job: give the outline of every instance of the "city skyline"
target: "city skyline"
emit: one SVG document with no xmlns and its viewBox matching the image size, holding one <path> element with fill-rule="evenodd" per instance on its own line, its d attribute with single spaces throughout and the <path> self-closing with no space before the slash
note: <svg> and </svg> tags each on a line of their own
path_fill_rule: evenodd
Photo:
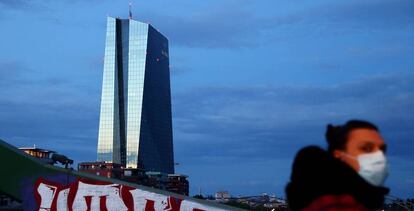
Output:
<svg viewBox="0 0 414 211">
<path fill-rule="evenodd" d="M 168 39 L 150 25 L 131 19 L 124 19 L 107 17 L 106 45 L 105 50 L 101 105 L 97 155 L 99 161 L 119 163 L 129 168 L 139 168 L 151 171 L 158 171 L 166 173 L 174 173 L 174 164 L 171 111 L 170 83 L 168 49 Z"/>
<path fill-rule="evenodd" d="M 191 194 L 198 193 L 200 186 L 204 193 L 213 193 L 218 190 L 228 190 L 231 194 L 255 195 L 265 192 L 284 196 L 284 189 L 289 178 L 293 159 L 299 149 L 310 144 L 326 147 L 324 136 L 327 123 L 340 124 L 352 118 L 365 119 L 377 124 L 389 147 L 387 154 L 390 164 L 390 175 L 385 184 L 391 188 L 391 194 L 403 197 L 412 197 L 414 172 L 412 162 L 414 107 L 413 43 L 414 37 L 414 3 L 408 0 L 388 1 L 333 1 L 324 0 L 295 2 L 266 0 L 260 1 L 213 0 L 208 2 L 180 0 L 169 1 L 134 1 L 133 11 L 135 18 L 149 23 L 161 31 L 169 40 L 174 147 L 176 171 L 190 176 Z M 0 0 L 1 45 L 0 58 L 0 138 L 16 146 L 37 146 L 57 151 L 77 161 L 91 161 L 96 159 L 105 39 L 106 17 L 128 17 L 128 1 L 72 1 L 22 0 L 8 1 Z"/>
</svg>

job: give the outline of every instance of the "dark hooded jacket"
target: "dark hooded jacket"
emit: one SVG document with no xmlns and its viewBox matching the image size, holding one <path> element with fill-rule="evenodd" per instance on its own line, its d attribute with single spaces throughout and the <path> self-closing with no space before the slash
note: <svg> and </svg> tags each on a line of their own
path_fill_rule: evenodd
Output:
<svg viewBox="0 0 414 211">
<path fill-rule="evenodd" d="M 327 151 L 315 146 L 310 146 L 299 151 L 294 161 L 290 181 L 286 188 L 287 199 L 291 210 L 334 210 L 337 208 L 347 210 L 374 210 L 382 207 L 384 202 L 384 197 L 389 191 L 387 188 L 374 186 L 368 183 L 361 177 L 350 167 L 345 163 L 331 156 Z"/>
</svg>

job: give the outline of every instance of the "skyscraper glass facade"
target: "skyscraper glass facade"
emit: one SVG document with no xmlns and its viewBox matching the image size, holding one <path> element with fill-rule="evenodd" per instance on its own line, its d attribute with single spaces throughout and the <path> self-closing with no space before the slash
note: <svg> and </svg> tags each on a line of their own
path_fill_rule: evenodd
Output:
<svg viewBox="0 0 414 211">
<path fill-rule="evenodd" d="M 103 80 L 98 145 L 98 161 L 103 161 L 119 163 L 132 168 L 143 168 L 150 171 L 158 171 L 169 173 L 174 173 L 173 146 L 171 110 L 170 82 L 168 48 L 168 40 L 150 25 L 130 19 L 120 19 L 108 17 Z"/>
</svg>

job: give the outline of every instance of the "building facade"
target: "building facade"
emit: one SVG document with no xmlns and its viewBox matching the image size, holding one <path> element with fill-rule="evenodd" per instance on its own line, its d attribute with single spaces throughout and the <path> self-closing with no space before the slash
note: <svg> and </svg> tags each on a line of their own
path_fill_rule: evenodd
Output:
<svg viewBox="0 0 414 211">
<path fill-rule="evenodd" d="M 36 158 L 40 161 L 44 163 L 52 165 L 55 163 L 51 155 L 57 152 L 49 150 L 38 148 L 35 146 L 32 147 L 24 147 L 18 148 L 27 154 L 31 155 L 31 156 Z"/>
<path fill-rule="evenodd" d="M 101 176 L 109 178 L 122 179 L 124 174 L 121 164 L 114 163 L 98 162 L 82 162 L 78 164 L 78 171 L 83 172 L 94 174 L 98 176 Z"/>
<path fill-rule="evenodd" d="M 118 163 L 129 168 L 139 168 L 151 171 L 158 171 L 168 173 L 174 173 L 173 145 L 171 107 L 170 80 L 168 49 L 168 39 L 149 24 L 129 19 L 123 19 L 108 17 L 107 22 L 106 42 L 104 64 L 98 144 L 98 161 Z"/>
</svg>

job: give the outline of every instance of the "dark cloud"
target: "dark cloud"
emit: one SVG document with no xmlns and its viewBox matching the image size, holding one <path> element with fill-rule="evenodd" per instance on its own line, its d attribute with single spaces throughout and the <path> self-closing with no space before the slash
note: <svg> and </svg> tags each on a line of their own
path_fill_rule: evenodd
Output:
<svg viewBox="0 0 414 211">
<path fill-rule="evenodd" d="M 48 4 L 49 4 L 55 1 L 53 0 L 0 0 L 0 7 L 2 7 L 10 9 L 18 9 L 16 10 L 25 9 L 32 9 L 37 10 L 35 9 L 43 8 Z M 72 3 L 84 3 L 87 1 L 81 0 L 61 0 L 61 2 L 74 4 Z M 90 0 L 87 2 L 92 2 L 101 1 L 103 0 Z M 40 6 L 42 7 L 37 7 Z"/>
<path fill-rule="evenodd" d="M 414 8 L 414 2 L 407 0 L 383 1 L 355 1 L 340 3 L 320 3 L 302 10 L 281 7 L 275 9 L 274 13 L 266 16 L 262 16 L 244 4 L 237 1 L 232 3 L 226 2 L 221 2 L 207 8 L 203 11 L 198 10 L 176 15 L 161 13 L 142 12 L 138 14 L 138 20 L 147 20 L 166 35 L 171 41 L 171 45 L 190 47 L 213 48 L 249 48 L 269 44 L 274 37 L 286 39 L 298 36 L 316 36 L 342 33 L 346 31 L 365 30 L 369 31 L 395 28 L 404 29 L 413 26 L 414 16 L 412 12 Z M 52 10 L 50 0 L 41 1 L 37 0 L 26 1 L 20 0 L 0 0 L 0 7 L 15 9 L 46 10 Z M 65 4 L 86 4 L 85 1 L 61 1 Z M 61 19 L 51 15 L 48 20 L 61 24 Z M 287 10 L 282 13 L 278 10 Z"/>
<path fill-rule="evenodd" d="M 68 155 L 95 159 L 94 155 L 91 156 L 90 152 L 95 150 L 99 110 L 99 94 L 94 91 L 89 90 L 89 86 L 82 86 L 78 83 L 71 82 L 68 78 L 60 77 L 34 77 L 41 71 L 35 71 L 18 62 L 2 62 L 0 65 L 0 96 L 2 96 L 0 103 L 0 138 L 16 146 L 31 146 L 35 144 L 40 147 L 49 148 L 68 154 Z"/>
<path fill-rule="evenodd" d="M 255 40 L 249 39 L 255 34 L 255 30 L 250 30 L 255 23 L 251 13 L 235 7 L 228 10 L 223 9 L 219 10 L 215 10 L 197 14 L 193 14 L 191 17 L 187 16 L 167 16 L 159 14 L 146 14 L 139 18 L 145 20 L 145 17 L 151 17 L 151 23 L 153 23 L 155 27 L 161 30 L 172 41 L 172 45 L 192 47 L 223 48 L 248 47 L 255 44 Z M 233 19 L 237 16 L 237 20 Z"/>
<path fill-rule="evenodd" d="M 397 24 L 397 27 L 407 23 L 412 24 L 412 20 L 414 19 L 414 14 L 411 12 L 414 8 L 414 2 L 409 0 L 400 0 L 394 1 L 384 0 L 382 1 L 361 1 L 348 4 L 339 5 L 333 6 L 327 6 L 318 10 L 317 13 L 322 17 L 330 18 L 333 21 L 358 21 L 363 23 L 368 22 L 381 24 L 382 26 L 390 24 Z M 374 27 L 376 26 L 370 25 L 368 27 Z"/>
<path fill-rule="evenodd" d="M 313 31 L 308 31 L 308 33 L 312 33 L 316 31 L 327 31 L 323 29 L 334 30 L 332 29 L 341 30 L 368 29 L 372 30 L 376 29 L 393 28 L 399 28 L 404 29 L 407 27 L 412 26 L 414 18 L 412 11 L 414 8 L 414 2 L 409 0 L 401 0 L 393 1 L 386 0 L 382 1 L 353 1 L 338 3 L 339 2 L 321 4 L 315 7 L 308 7 L 304 10 L 292 12 L 286 15 L 280 16 L 277 15 L 272 17 L 261 19 L 260 21 L 264 27 L 272 28 L 273 27 L 295 25 L 303 27 L 303 26 L 308 25 L 313 27 Z"/>
<path fill-rule="evenodd" d="M 298 36 L 296 29 L 301 28 L 301 34 L 308 36 L 326 34 L 334 34 L 343 33 L 347 31 L 355 32 L 354 29 L 363 30 L 385 29 L 395 28 L 404 29 L 413 25 L 414 15 L 412 11 L 414 8 L 414 2 L 407 0 L 401 0 L 399 1 L 368 1 L 348 2 L 339 4 L 335 3 L 325 3 L 315 7 L 309 7 L 305 10 L 300 11 L 292 10 L 282 15 L 277 14 L 278 9 L 275 9 L 275 14 L 267 17 L 261 17 L 249 8 L 239 4 L 232 4 L 223 6 L 219 8 L 211 8 L 205 12 L 196 12 L 185 14 L 178 16 L 165 15 L 156 13 L 146 14 L 142 14 L 138 19 L 144 20 L 148 17 L 151 17 L 151 22 L 159 29 L 169 37 L 173 45 L 192 47 L 217 48 L 235 48 L 254 47 L 262 45 L 266 45 L 275 37 L 287 39 L 291 36 Z"/>
<path fill-rule="evenodd" d="M 79 7 L 84 7 L 95 6 L 99 3 L 105 3 L 109 1 L 103 0 L 90 0 L 86 1 L 82 0 L 58 0 L 60 1 L 52 0 L 0 0 L 0 21 L 13 19 L 17 12 L 27 17 L 32 16 L 32 18 L 35 17 L 34 20 L 43 20 L 57 25 L 72 26 L 70 27 L 76 26 L 86 28 L 91 26 L 83 21 L 77 20 L 77 17 L 71 16 L 77 23 L 67 23 L 70 21 L 65 20 L 56 13 L 61 7 L 66 8 L 79 6 L 76 11 L 79 11 Z"/>
<path fill-rule="evenodd" d="M 249 86 L 239 87 L 205 87 L 192 89 L 188 91 L 174 94 L 173 99 L 175 160 L 183 165 L 179 170 L 192 172 L 192 184 L 199 184 L 213 192 L 224 188 L 233 192 L 251 194 L 250 189 L 269 191 L 279 190 L 281 195 L 290 173 L 290 166 L 296 153 L 301 147 L 312 144 L 325 147 L 324 133 L 327 123 L 341 124 L 352 118 L 365 119 L 378 124 L 384 137 L 388 144 L 391 167 L 390 186 L 398 195 L 402 194 L 408 196 L 407 189 L 402 188 L 400 180 L 407 181 L 413 173 L 406 164 L 412 162 L 412 144 L 414 113 L 414 75 L 394 75 L 366 78 L 359 81 L 328 86 L 300 86 L 266 87 Z M 221 178 L 221 183 L 215 183 L 215 178 Z M 193 187 L 192 191 L 197 192 L 197 189 Z"/>
<path fill-rule="evenodd" d="M 0 81 L 0 86 L 7 86 L 15 84 L 18 84 L 25 80 L 25 72 L 31 70 L 24 65 L 18 62 L 14 61 L 0 61 L 0 76 L 1 74 Z"/>
<path fill-rule="evenodd" d="M 0 0 L 0 7 L 14 9 L 27 9 L 31 3 L 33 1 L 29 0 Z"/>
<path fill-rule="evenodd" d="M 412 155 L 407 151 L 399 148 L 411 145 L 409 140 L 412 136 L 414 116 L 413 110 L 414 106 L 414 75 L 398 76 L 368 78 L 357 82 L 340 84 L 333 86 L 271 87 L 219 87 L 199 88 L 183 93 L 175 94 L 173 99 L 175 135 L 176 143 L 180 142 L 188 148 L 181 151 L 194 159 L 199 159 L 200 152 L 213 158 L 216 156 L 242 160 L 246 158 L 264 160 L 272 158 L 281 158 L 292 157 L 299 147 L 309 144 L 316 144 L 324 146 L 324 126 L 329 123 L 342 123 L 351 118 L 360 118 L 370 120 L 378 124 L 391 145 L 391 154 L 408 157 Z"/>
</svg>

